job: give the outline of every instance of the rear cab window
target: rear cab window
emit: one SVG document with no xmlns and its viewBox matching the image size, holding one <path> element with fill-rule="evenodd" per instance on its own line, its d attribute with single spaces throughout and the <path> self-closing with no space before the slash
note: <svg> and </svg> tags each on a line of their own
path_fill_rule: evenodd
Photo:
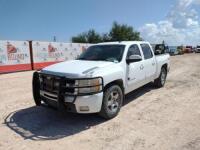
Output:
<svg viewBox="0 0 200 150">
<path fill-rule="evenodd" d="M 145 44 L 140 44 L 144 57 L 144 59 L 149 59 L 153 58 L 153 54 L 151 49 L 149 45 L 150 44 L 143 43 Z"/>
</svg>

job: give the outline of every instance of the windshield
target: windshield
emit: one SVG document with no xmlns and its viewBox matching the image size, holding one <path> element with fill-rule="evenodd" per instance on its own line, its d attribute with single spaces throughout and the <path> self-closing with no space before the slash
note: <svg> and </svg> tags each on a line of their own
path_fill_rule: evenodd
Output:
<svg viewBox="0 0 200 150">
<path fill-rule="evenodd" d="M 87 50 L 82 53 L 78 59 L 79 60 L 100 61 L 105 61 L 120 62 L 122 58 L 125 47 L 125 45 L 94 45 L 96 46 L 92 46 L 87 49 Z"/>
<path fill-rule="evenodd" d="M 197 46 L 197 48 L 200 48 L 200 46 Z"/>
</svg>

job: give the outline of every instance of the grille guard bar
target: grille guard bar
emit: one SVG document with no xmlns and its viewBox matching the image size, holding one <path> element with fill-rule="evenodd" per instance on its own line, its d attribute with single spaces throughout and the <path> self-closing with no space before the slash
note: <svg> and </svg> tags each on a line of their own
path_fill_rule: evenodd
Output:
<svg viewBox="0 0 200 150">
<path fill-rule="evenodd" d="M 38 72 L 37 72 L 39 75 L 39 77 L 44 76 L 49 76 L 53 78 L 60 78 L 58 79 L 57 79 L 59 83 L 58 93 L 57 94 L 64 96 L 85 96 L 97 94 L 103 92 L 104 86 L 103 87 L 104 83 L 103 78 L 101 77 L 84 78 L 68 78 L 64 76 L 58 76 L 44 73 Z M 78 86 L 68 87 L 64 85 L 66 85 L 66 81 L 69 80 L 85 80 L 98 79 L 100 78 L 102 82 L 100 83 L 102 84 L 91 86 Z M 66 88 L 76 89 L 77 87 L 77 89 L 82 88 L 86 88 L 95 87 L 97 86 L 101 86 L 101 90 L 97 92 L 84 93 L 70 94 L 71 93 L 67 94 L 65 93 Z M 59 99 L 59 96 L 58 97 Z"/>
</svg>

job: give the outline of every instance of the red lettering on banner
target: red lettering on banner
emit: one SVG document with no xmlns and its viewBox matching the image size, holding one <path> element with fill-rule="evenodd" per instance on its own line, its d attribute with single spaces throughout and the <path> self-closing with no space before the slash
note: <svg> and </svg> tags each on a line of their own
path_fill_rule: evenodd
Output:
<svg viewBox="0 0 200 150">
<path fill-rule="evenodd" d="M 26 55 L 27 54 L 14 54 L 10 53 L 9 55 L 8 53 L 8 60 L 24 60 Z"/>
<path fill-rule="evenodd" d="M 17 48 L 8 42 L 7 43 L 7 52 L 8 54 L 12 53 L 16 53 L 17 52 Z"/>
</svg>

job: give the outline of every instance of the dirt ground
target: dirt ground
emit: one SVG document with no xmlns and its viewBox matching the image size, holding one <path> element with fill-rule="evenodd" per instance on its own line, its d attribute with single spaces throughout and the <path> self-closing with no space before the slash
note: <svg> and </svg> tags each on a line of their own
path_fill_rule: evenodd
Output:
<svg viewBox="0 0 200 150">
<path fill-rule="evenodd" d="M 171 57 L 171 69 L 165 87 L 160 89 L 156 89 L 151 86 L 145 86 L 127 95 L 125 102 L 118 116 L 112 120 L 106 121 L 96 115 L 80 115 L 68 113 L 64 115 L 53 109 L 42 107 L 35 107 L 33 101 L 31 89 L 32 72 L 24 72 L 0 75 L 0 150 L 9 150 L 13 149 L 26 150 L 31 149 L 36 150 L 41 149 L 56 150 L 54 149 L 76 150 L 80 149 L 85 150 L 91 150 L 102 149 L 111 150 L 111 149 L 120 150 L 200 150 L 200 54 L 186 54 L 181 56 L 175 56 Z"/>
</svg>

